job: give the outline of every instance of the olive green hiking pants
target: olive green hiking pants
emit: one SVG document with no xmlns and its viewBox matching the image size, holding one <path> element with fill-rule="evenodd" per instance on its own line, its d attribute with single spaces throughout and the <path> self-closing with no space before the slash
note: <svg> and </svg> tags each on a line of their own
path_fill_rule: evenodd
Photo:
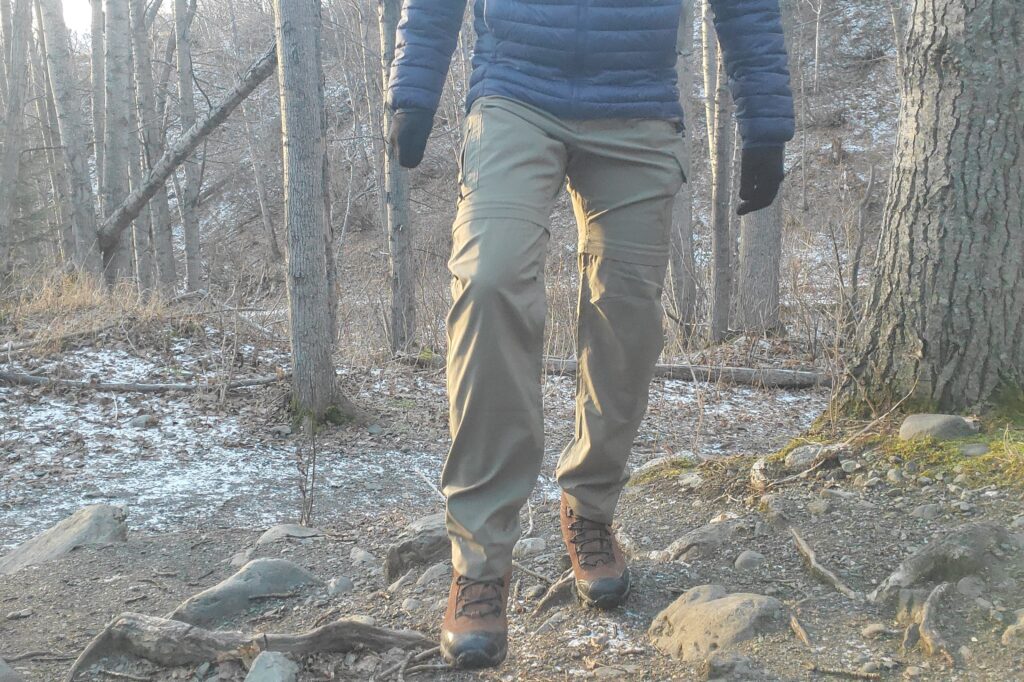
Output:
<svg viewBox="0 0 1024 682">
<path fill-rule="evenodd" d="M 544 450 L 541 378 L 546 308 L 544 274 L 549 221 L 554 201 L 567 179 L 579 230 L 578 372 L 574 438 L 561 455 L 556 477 L 577 515 L 609 523 L 628 474 L 627 458 L 646 407 L 654 366 L 663 346 L 661 293 L 667 264 L 673 199 L 684 179 L 679 160 L 684 142 L 675 122 L 663 120 L 560 120 L 536 108 L 505 98 L 485 97 L 475 101 L 465 123 L 458 204 L 451 259 L 453 304 L 448 319 L 447 375 L 452 443 L 442 476 L 455 570 L 476 579 L 500 578 L 511 566 L 513 546 L 520 534 L 519 512 L 537 482 Z"/>
</svg>

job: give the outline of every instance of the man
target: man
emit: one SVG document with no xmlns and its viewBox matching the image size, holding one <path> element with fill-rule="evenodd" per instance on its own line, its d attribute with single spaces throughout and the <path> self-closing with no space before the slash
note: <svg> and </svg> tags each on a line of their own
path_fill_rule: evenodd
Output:
<svg viewBox="0 0 1024 682">
<path fill-rule="evenodd" d="M 551 208 L 566 178 L 579 227 L 578 365 L 575 437 L 562 454 L 556 477 L 562 489 L 561 527 L 582 603 L 606 609 L 621 604 L 630 591 L 630 575 L 610 527 L 621 489 L 628 478 L 627 456 L 646 408 L 648 388 L 663 343 L 661 293 L 668 257 L 673 198 L 685 180 L 679 160 L 684 145 L 675 69 L 680 0 L 474 0 L 476 43 L 464 133 L 451 260 L 453 304 L 448 319 L 448 384 L 452 445 L 442 474 L 454 573 L 441 635 L 441 651 L 449 664 L 464 668 L 498 665 L 508 649 L 506 610 L 513 546 L 520 534 L 519 512 L 535 484 L 544 452 L 540 377 L 545 316 L 544 257 Z M 793 110 L 778 0 L 711 0 L 742 139 L 740 214 L 770 205 L 783 178 L 783 145 L 793 136 Z M 388 95 L 394 113 L 389 144 L 402 166 L 413 168 L 421 162 L 460 27 L 466 0 L 405 0 Z"/>
</svg>

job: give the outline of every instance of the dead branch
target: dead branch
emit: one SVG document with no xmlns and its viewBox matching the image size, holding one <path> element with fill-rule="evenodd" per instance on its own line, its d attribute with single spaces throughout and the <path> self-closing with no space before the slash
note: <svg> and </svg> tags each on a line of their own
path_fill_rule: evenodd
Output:
<svg viewBox="0 0 1024 682">
<path fill-rule="evenodd" d="M 936 623 L 937 617 L 936 613 L 939 602 L 951 587 L 951 583 L 946 582 L 935 587 L 927 599 L 921 611 L 920 624 L 920 644 L 925 653 L 931 656 L 939 656 L 951 667 L 955 667 L 955 661 L 948 645 L 937 628 Z"/>
<path fill-rule="evenodd" d="M 149 676 L 145 676 L 129 674 L 106 669 L 99 669 L 98 672 L 104 675 L 120 679 L 125 679 L 143 682 L 149 682 L 152 678 Z"/>
<path fill-rule="evenodd" d="M 408 668 L 409 664 L 413 662 L 419 663 L 432 657 L 440 653 L 440 647 L 436 646 L 432 648 L 415 654 L 412 653 L 402 661 L 386 669 L 377 675 L 374 675 L 373 679 L 385 679 L 396 672 L 400 672 Z"/>
<path fill-rule="evenodd" d="M 212 631 L 173 620 L 134 613 L 124 613 L 111 622 L 86 648 L 74 663 L 67 677 L 67 682 L 73 682 L 82 671 L 103 658 L 114 655 L 133 655 L 167 667 L 191 665 L 214 659 L 248 658 L 261 651 L 277 651 L 301 656 L 313 653 L 343 653 L 363 649 L 386 651 L 392 648 L 423 648 L 432 643 L 419 632 L 408 630 L 398 631 L 365 624 L 354 620 L 342 619 L 301 634 L 247 634 L 236 631 Z"/>
<path fill-rule="evenodd" d="M 834 587 L 839 592 L 850 599 L 859 600 L 857 593 L 846 585 L 838 576 L 818 562 L 814 551 L 800 535 L 796 529 L 791 527 L 790 531 L 794 538 L 798 551 L 804 558 L 812 575 Z"/>
<path fill-rule="evenodd" d="M 810 467 L 796 474 L 773 481 L 771 481 L 764 485 L 764 492 L 773 488 L 798 479 L 804 479 L 812 473 L 824 466 L 827 463 L 834 462 L 838 462 L 838 449 L 832 448 L 823 448 L 812 463 Z"/>
<path fill-rule="evenodd" d="M 213 383 L 158 383 L 154 384 L 109 382 L 97 382 L 54 378 L 18 372 L 0 371 L 0 383 L 36 386 L 54 386 L 112 392 L 124 392 L 155 393 L 175 391 L 192 392 L 212 391 L 222 388 L 221 384 Z M 289 372 L 278 375 L 233 381 L 223 386 L 228 390 L 272 384 L 287 380 L 290 376 Z"/>
<path fill-rule="evenodd" d="M 795 613 L 790 615 L 790 627 L 794 634 L 805 646 L 810 647 L 812 646 L 811 640 L 807 632 L 798 619 Z"/>
<path fill-rule="evenodd" d="M 564 572 L 561 577 L 550 586 L 545 594 L 538 603 L 531 615 L 536 616 L 557 600 L 565 595 L 567 591 L 574 583 L 574 578 L 573 571 L 570 569 Z"/>
<path fill-rule="evenodd" d="M 882 674 L 878 673 L 823 667 L 813 663 L 809 663 L 804 666 L 810 672 L 825 675 L 842 677 L 852 679 L 880 680 Z"/>
<path fill-rule="evenodd" d="M 556 581 L 548 576 L 523 565 L 519 562 L 514 560 L 512 563 L 514 568 L 540 580 L 550 585 L 554 584 Z"/>
</svg>

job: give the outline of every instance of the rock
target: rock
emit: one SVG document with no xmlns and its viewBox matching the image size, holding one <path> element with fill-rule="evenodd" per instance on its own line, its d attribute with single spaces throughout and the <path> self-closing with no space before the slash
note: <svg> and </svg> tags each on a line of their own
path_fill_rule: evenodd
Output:
<svg viewBox="0 0 1024 682">
<path fill-rule="evenodd" d="M 370 626 L 376 626 L 376 621 L 374 617 L 367 615 L 356 614 L 358 615 L 353 615 L 345 616 L 346 619 L 362 624 Z"/>
<path fill-rule="evenodd" d="M 189 598 L 176 608 L 168 617 L 194 625 L 205 626 L 233 617 L 250 609 L 254 604 L 253 598 L 267 595 L 288 593 L 299 587 L 320 582 L 318 578 L 301 567 L 285 559 L 262 558 L 251 561 L 235 574 L 220 583 Z"/>
<path fill-rule="evenodd" d="M 688 532 L 680 538 L 673 542 L 666 548 L 664 556 L 669 560 L 680 558 L 688 560 L 711 553 L 731 538 L 743 524 L 738 518 L 717 523 L 711 523 Z"/>
<path fill-rule="evenodd" d="M 820 498 L 811 501 L 807 505 L 807 510 L 813 515 L 818 516 L 823 515 L 829 512 L 831 508 L 831 504 L 829 500 L 824 498 Z"/>
<path fill-rule="evenodd" d="M 683 490 L 694 490 L 700 488 L 704 482 L 704 478 L 697 472 L 688 472 L 679 477 L 678 481 Z"/>
<path fill-rule="evenodd" d="M 350 578 L 343 576 L 332 578 L 328 583 L 328 594 L 331 596 L 337 596 L 352 591 L 355 587 L 353 582 Z"/>
<path fill-rule="evenodd" d="M 890 633 L 889 629 L 883 624 L 879 623 L 875 623 L 865 626 L 861 631 L 861 636 L 866 639 L 874 639 L 886 636 Z"/>
<path fill-rule="evenodd" d="M 299 671 L 299 666 L 288 658 L 285 654 L 278 652 L 263 651 L 256 657 L 245 678 L 244 682 L 296 682 Z"/>
<path fill-rule="evenodd" d="M 265 531 L 256 542 L 256 546 L 264 545 L 285 540 L 292 538 L 297 539 L 316 537 L 322 535 L 319 530 L 296 524 L 278 524 Z"/>
<path fill-rule="evenodd" d="M 621 680 L 627 677 L 639 673 L 641 669 L 639 665 L 635 664 L 617 664 L 613 666 L 604 666 L 594 669 L 591 675 L 591 679 Z"/>
<path fill-rule="evenodd" d="M 758 552 L 751 550 L 746 550 L 737 557 L 734 563 L 735 569 L 742 571 L 753 571 L 765 562 L 765 556 Z"/>
<path fill-rule="evenodd" d="M 0 682 L 24 682 L 24 678 L 12 668 L 4 661 L 0 658 Z"/>
<path fill-rule="evenodd" d="M 124 508 L 102 504 L 98 504 L 82 508 L 39 535 L 19 545 L 6 555 L 0 558 L 0 575 L 11 574 L 27 566 L 40 564 L 68 553 L 75 549 L 86 545 L 125 542 L 127 538 L 126 512 Z"/>
<path fill-rule="evenodd" d="M 157 418 L 151 414 L 142 414 L 132 418 L 128 423 L 129 428 L 150 428 L 156 426 L 158 422 Z"/>
<path fill-rule="evenodd" d="M 372 564 L 376 562 L 376 558 L 369 552 L 358 547 L 353 547 L 350 552 L 350 559 L 352 563 L 357 565 L 362 564 Z"/>
<path fill-rule="evenodd" d="M 790 452 L 785 458 L 784 465 L 786 469 L 794 471 L 801 471 L 806 469 L 812 465 L 815 459 L 822 450 L 822 446 L 815 444 L 798 446 Z"/>
<path fill-rule="evenodd" d="M 8 620 L 17 620 L 29 618 L 33 615 L 33 610 L 30 608 L 26 608 L 24 609 L 7 613 L 6 618 Z"/>
<path fill-rule="evenodd" d="M 890 468 L 887 473 L 886 477 L 888 481 L 895 484 L 899 484 L 904 482 L 904 476 L 902 470 L 898 468 Z"/>
<path fill-rule="evenodd" d="M 942 514 L 942 505 L 934 503 L 920 505 L 914 508 L 910 513 L 911 516 L 917 518 L 925 520 L 933 520 Z"/>
<path fill-rule="evenodd" d="M 286 437 L 292 433 L 292 429 L 290 425 L 285 424 L 283 425 L 275 425 L 269 429 L 270 434 L 277 437 Z"/>
<path fill-rule="evenodd" d="M 924 669 L 918 666 L 908 666 L 905 670 L 904 675 L 908 678 L 915 678 L 920 676 L 924 674 Z"/>
<path fill-rule="evenodd" d="M 968 598 L 975 599 L 982 596 L 985 592 L 986 588 L 985 582 L 977 575 L 969 575 L 960 579 L 957 583 L 957 591 Z"/>
<path fill-rule="evenodd" d="M 989 446 L 984 443 L 967 443 L 960 446 L 959 450 L 962 456 L 970 458 L 977 457 L 987 454 L 990 450 Z"/>
<path fill-rule="evenodd" d="M 1017 530 L 1024 529 L 1024 515 L 1021 515 L 1014 518 L 1010 525 L 1010 529 Z"/>
<path fill-rule="evenodd" d="M 879 672 L 881 668 L 879 664 L 873 661 L 868 661 L 861 666 L 860 671 L 863 674 L 868 675 L 872 675 Z"/>
<path fill-rule="evenodd" d="M 390 583 L 414 566 L 451 560 L 451 545 L 446 530 L 444 512 L 428 516 L 419 518 L 408 525 L 401 533 L 396 541 L 388 548 L 384 566 L 385 582 Z"/>
<path fill-rule="evenodd" d="M 240 568 L 250 561 L 254 552 L 253 548 L 247 548 L 249 549 L 242 550 L 234 554 L 229 560 L 229 566 L 233 568 Z"/>
<path fill-rule="evenodd" d="M 395 593 L 407 586 L 415 583 L 415 569 L 410 568 L 407 572 L 390 584 L 387 591 L 391 593 Z"/>
<path fill-rule="evenodd" d="M 975 434 L 978 430 L 977 426 L 962 417 L 954 415 L 932 414 L 915 414 L 907 416 L 900 427 L 899 438 L 903 440 L 908 440 L 918 438 L 931 437 L 941 440 L 947 440 L 971 436 Z"/>
<path fill-rule="evenodd" d="M 841 462 L 841 468 L 844 472 L 848 474 L 853 474 L 862 467 L 856 460 L 845 460 Z"/>
<path fill-rule="evenodd" d="M 533 600 L 541 598 L 548 590 L 542 585 L 534 585 L 523 591 L 524 597 L 529 600 Z"/>
<path fill-rule="evenodd" d="M 534 632 L 537 634 L 553 630 L 568 618 L 568 614 L 563 611 L 557 611 L 544 621 Z"/>
<path fill-rule="evenodd" d="M 1002 644 L 1006 646 L 1012 646 L 1019 649 L 1024 649 L 1024 608 L 1015 612 L 1016 621 L 1007 628 L 1004 632 L 1001 639 Z"/>
<path fill-rule="evenodd" d="M 634 476 L 663 467 L 674 466 L 684 467 L 693 465 L 696 460 L 692 455 L 688 456 L 676 456 L 663 456 L 654 458 L 645 462 L 634 470 L 631 474 Z"/>
<path fill-rule="evenodd" d="M 426 570 L 416 581 L 416 586 L 424 586 L 443 581 L 451 577 L 452 573 L 451 567 L 446 562 L 442 562 L 433 565 Z"/>
<path fill-rule="evenodd" d="M 402 610 L 409 614 L 417 611 L 423 607 L 423 603 L 419 600 L 413 597 L 409 597 L 404 599 L 401 605 Z"/>
<path fill-rule="evenodd" d="M 734 652 L 716 652 L 703 661 L 699 670 L 701 678 L 710 682 L 715 681 L 726 682 L 757 681 L 761 682 L 766 679 L 765 672 L 754 664 L 750 658 Z"/>
<path fill-rule="evenodd" d="M 522 538 L 517 541 L 513 549 L 513 557 L 516 559 L 523 559 L 543 552 L 546 548 L 546 541 L 542 538 L 532 537 L 534 538 Z"/>
<path fill-rule="evenodd" d="M 705 585 L 690 589 L 655 617 L 648 631 L 655 646 L 664 653 L 687 661 L 698 660 L 740 642 L 788 627 L 785 608 L 779 600 L 761 595 L 740 593 L 726 594 L 725 589 L 717 585 Z"/>
</svg>

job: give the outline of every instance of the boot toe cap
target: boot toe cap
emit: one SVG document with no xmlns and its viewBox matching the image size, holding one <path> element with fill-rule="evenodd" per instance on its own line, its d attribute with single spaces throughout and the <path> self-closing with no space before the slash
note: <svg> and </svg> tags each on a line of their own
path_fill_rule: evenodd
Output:
<svg viewBox="0 0 1024 682">
<path fill-rule="evenodd" d="M 601 608 L 614 608 L 624 602 L 630 591 L 630 577 L 627 569 L 620 577 L 603 577 L 588 581 L 577 580 L 577 591 L 586 605 Z"/>
<path fill-rule="evenodd" d="M 504 660 L 507 652 L 507 638 L 504 633 L 490 632 L 480 632 L 454 633 L 446 631 L 441 634 L 441 653 L 446 662 L 454 668 L 463 669 L 470 669 L 496 666 Z"/>
</svg>

